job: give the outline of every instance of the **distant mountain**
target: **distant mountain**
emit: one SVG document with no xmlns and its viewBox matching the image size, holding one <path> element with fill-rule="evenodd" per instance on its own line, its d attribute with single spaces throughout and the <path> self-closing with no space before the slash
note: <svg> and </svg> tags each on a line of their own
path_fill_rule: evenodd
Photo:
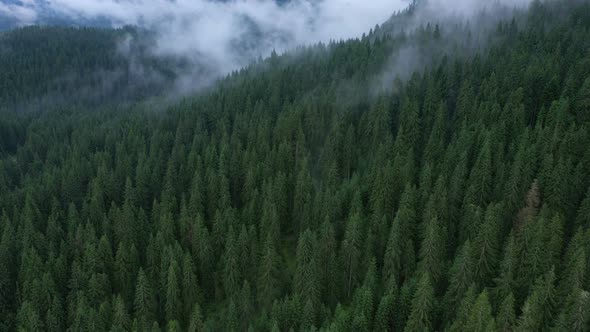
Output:
<svg viewBox="0 0 590 332">
<path fill-rule="evenodd" d="M 101 17 L 90 19 L 79 17 L 71 17 L 57 11 L 49 5 L 47 1 L 43 0 L 34 0 L 34 7 L 25 3 L 20 0 L 2 0 L 0 4 L 0 30 L 10 29 L 21 26 L 34 24 L 39 25 L 77 26 L 108 27 L 113 25 L 113 21 L 106 17 Z"/>
<path fill-rule="evenodd" d="M 0 40 L 0 83 L 0 108 L 21 109 L 43 109 L 49 106 L 76 105 L 87 107 L 108 104 L 119 104 L 136 101 L 160 95 L 167 92 L 174 84 L 175 72 L 183 72 L 182 63 L 173 59 L 152 56 L 146 51 L 150 36 L 130 27 L 119 29 L 102 28 L 46 27 L 32 26 L 15 29 L 2 34 Z M 121 50 L 122 40 L 128 40 L 125 52 Z"/>
<path fill-rule="evenodd" d="M 33 24 L 38 25 L 78 26 L 105 27 L 111 27 L 121 22 L 115 22 L 112 18 L 106 17 L 98 17 L 90 19 L 89 18 L 69 16 L 57 11 L 45 0 L 33 0 L 34 6 L 20 0 L 0 0 L 0 30 L 6 30 L 25 25 L 29 25 Z M 280 6 L 290 2 L 292 0 L 275 0 Z M 30 17 L 25 13 L 34 13 L 36 17 Z M 231 0 L 215 0 L 219 2 L 227 2 Z"/>
</svg>

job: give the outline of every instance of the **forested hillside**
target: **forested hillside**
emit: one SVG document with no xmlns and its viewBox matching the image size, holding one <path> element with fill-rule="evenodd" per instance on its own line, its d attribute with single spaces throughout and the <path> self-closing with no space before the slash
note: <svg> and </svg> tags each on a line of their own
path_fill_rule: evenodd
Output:
<svg viewBox="0 0 590 332">
<path fill-rule="evenodd" d="M 58 106 L 77 104 L 86 107 L 136 101 L 159 94 L 172 83 L 175 77 L 175 69 L 182 64 L 169 59 L 157 58 L 148 52 L 149 35 L 129 27 L 115 30 L 111 29 L 54 27 L 37 27 L 33 26 L 0 33 L 0 109 L 41 110 Z"/>
<path fill-rule="evenodd" d="M 470 44 L 469 35 L 449 35 L 450 28 L 433 24 L 399 35 L 372 33 L 360 39 L 319 45 L 265 60 L 223 79 L 213 91 L 185 100 L 164 112 L 149 112 L 140 107 L 108 107 L 90 112 L 82 107 L 25 113 L 4 111 L 0 115 L 0 331 L 456 331 L 589 331 L 590 319 L 590 3 L 583 1 L 534 2 L 528 13 L 502 20 L 488 37 L 488 45 L 468 56 L 433 56 L 433 63 L 403 80 L 383 80 L 383 71 L 391 67 L 391 57 L 409 42 L 424 50 L 444 43 L 446 50 Z M 42 89 L 29 83 L 15 91 L 34 94 Z M 46 70 L 41 62 L 28 71 Z"/>
</svg>

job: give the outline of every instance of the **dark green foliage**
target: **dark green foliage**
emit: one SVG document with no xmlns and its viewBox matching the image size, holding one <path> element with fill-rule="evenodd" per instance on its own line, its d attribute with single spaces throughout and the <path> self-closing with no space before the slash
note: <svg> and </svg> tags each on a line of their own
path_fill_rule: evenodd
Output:
<svg viewBox="0 0 590 332">
<path fill-rule="evenodd" d="M 122 31 L 49 28 L 29 28 L 2 35 L 3 41 L 40 50 L 15 66 L 16 57 L 0 55 L 0 298 L 0 331 L 586 331 L 590 330 L 590 183 L 589 84 L 590 6 L 583 0 L 535 2 L 530 12 L 515 12 L 514 20 L 501 21 L 484 36 L 489 43 L 482 47 L 469 24 L 458 28 L 467 38 L 458 43 L 446 25 L 426 25 L 400 35 L 388 35 L 383 27 L 360 39 L 321 44 L 271 58 L 229 75 L 210 90 L 180 102 L 162 112 L 152 112 L 140 106 L 106 106 L 89 111 L 74 98 L 69 107 L 37 112 L 16 112 L 11 105 L 50 92 L 71 91 L 51 88 L 54 71 L 49 64 L 73 62 L 90 72 L 100 66 L 120 66 L 112 60 L 112 41 Z M 429 50 L 442 41 L 450 45 L 425 69 L 378 89 L 390 56 L 406 46 Z M 31 46 L 49 33 L 46 44 Z M 465 47 L 478 49 L 477 54 L 463 51 Z M 73 49 L 64 50 L 71 36 Z M 15 83 L 15 70 L 23 76 Z"/>
<path fill-rule="evenodd" d="M 484 290 L 478 297 L 476 301 L 470 311 L 469 316 L 463 328 L 464 329 L 469 331 L 488 332 L 497 331 L 495 320 L 492 314 L 492 309 L 489 300 L 487 291 Z"/>
<path fill-rule="evenodd" d="M 411 310 L 406 327 L 403 331 L 408 332 L 429 331 L 433 329 L 434 324 L 433 320 L 435 304 L 435 296 L 431 278 L 428 273 L 424 273 L 417 284 L 414 297 L 412 301 Z"/>
<path fill-rule="evenodd" d="M 59 27 L 27 27 L 0 33 L 0 109 L 8 105 L 21 109 L 39 109 L 75 103 L 92 107 L 107 103 L 115 105 L 120 102 L 135 101 L 151 96 L 162 91 L 174 79 L 173 68 L 182 65 L 170 59 L 160 59 L 149 54 L 146 46 L 150 41 L 149 36 L 130 27 L 120 29 L 76 28 Z M 125 43 L 133 55 L 129 56 L 122 49 Z M 0 138 L 14 135 L 14 127 Z M 139 73 L 138 68 L 149 74 L 142 77 Z"/>
<path fill-rule="evenodd" d="M 550 322 L 554 320 L 553 314 L 552 314 L 555 308 L 555 288 L 554 284 L 555 280 L 555 273 L 553 269 L 544 276 L 538 278 L 535 283 L 531 291 L 531 293 L 525 302 L 522 309 L 522 313 L 519 319 L 515 331 L 543 331 L 548 329 Z"/>
<path fill-rule="evenodd" d="M 497 320 L 496 325 L 499 331 L 512 331 L 516 322 L 515 311 L 514 295 L 510 294 L 504 298 L 500 304 L 497 315 Z"/>
</svg>

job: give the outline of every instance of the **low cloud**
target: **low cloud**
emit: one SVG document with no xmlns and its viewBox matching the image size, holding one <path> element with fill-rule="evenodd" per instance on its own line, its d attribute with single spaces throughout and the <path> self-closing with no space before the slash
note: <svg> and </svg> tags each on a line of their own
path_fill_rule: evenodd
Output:
<svg viewBox="0 0 590 332">
<path fill-rule="evenodd" d="M 258 58 L 270 55 L 273 50 L 279 53 L 303 45 L 357 37 L 368 31 L 377 24 L 384 22 L 395 12 L 409 6 L 408 0 L 282 0 L 77 0 L 27 0 L 27 3 L 20 2 L 12 4 L 5 14 L 18 20 L 21 25 L 52 22 L 51 18 L 83 25 L 88 22 L 101 22 L 114 27 L 132 25 L 148 31 L 153 35 L 150 51 L 154 56 L 178 59 L 184 63 L 188 63 L 178 75 L 178 90 L 189 92 L 207 84 L 215 78 L 245 66 Z"/>
<path fill-rule="evenodd" d="M 373 96 L 378 96 L 396 89 L 397 85 L 396 81 L 405 81 L 417 72 L 421 72 L 429 67 L 437 65 L 446 55 L 455 58 L 467 57 L 472 56 L 488 47 L 491 34 L 496 28 L 499 21 L 510 18 L 529 6 L 532 0 L 495 0 L 491 1 L 473 0 L 454 0 L 450 6 L 449 1 L 441 0 L 422 0 L 405 12 L 391 18 L 380 28 L 379 33 L 397 36 L 403 34 L 410 35 L 390 56 L 383 69 L 370 85 Z M 423 29 L 428 23 L 432 32 L 435 26 L 439 24 L 439 38 L 414 38 L 410 36 L 419 29 Z"/>
<path fill-rule="evenodd" d="M 34 23 L 37 19 L 37 3 L 32 0 L 23 0 L 14 2 L 8 1 L 4 2 L 0 2 L 0 26 L 11 23 L 18 25 L 25 25 Z"/>
<path fill-rule="evenodd" d="M 274 50 L 280 53 L 297 46 L 357 37 L 367 32 L 376 25 L 387 21 L 394 14 L 409 7 L 411 0 L 177 0 L 4 0 L 13 2 L 9 4 L 0 4 L 0 19 L 3 14 L 16 20 L 22 25 L 48 22 L 47 17 L 53 17 L 72 22 L 103 22 L 114 27 L 133 25 L 151 32 L 154 36 L 150 51 L 155 56 L 176 58 L 190 65 L 184 66 L 177 83 L 185 93 L 205 85 L 214 78 L 245 66 L 257 58 L 267 56 Z M 414 20 L 403 27 L 406 31 L 425 21 L 438 21 L 452 17 L 468 17 L 495 3 L 511 6 L 522 6 L 530 0 L 498 0 L 494 1 L 470 0 L 449 1 L 443 0 L 417 0 L 422 2 Z M 405 56 L 397 57 L 403 63 Z"/>
<path fill-rule="evenodd" d="M 34 23 L 36 16 L 42 17 L 48 13 L 54 16 L 80 22 L 104 20 L 114 26 L 133 25 L 153 31 L 157 34 L 153 52 L 160 55 L 182 56 L 200 62 L 206 61 L 221 72 L 228 72 L 243 66 L 256 57 L 269 55 L 272 50 L 280 52 L 299 45 L 359 36 L 377 24 L 385 21 L 393 12 L 409 5 L 407 0 L 321 0 L 300 0 L 288 1 L 281 4 L 273 0 L 234 0 L 226 1 L 192 0 L 38 0 L 32 3 L 12 5 L 10 14 L 25 23 Z M 25 12 L 30 14 L 27 18 Z"/>
<path fill-rule="evenodd" d="M 499 6 L 511 8 L 517 8 L 527 6 L 532 0 L 493 0 L 489 1 L 477 0 L 455 0 L 451 2 L 442 0 L 437 0 L 435 1 L 429 1 L 426 9 L 425 14 L 434 15 L 439 17 L 450 16 L 470 16 L 487 9 L 496 8 Z"/>
</svg>

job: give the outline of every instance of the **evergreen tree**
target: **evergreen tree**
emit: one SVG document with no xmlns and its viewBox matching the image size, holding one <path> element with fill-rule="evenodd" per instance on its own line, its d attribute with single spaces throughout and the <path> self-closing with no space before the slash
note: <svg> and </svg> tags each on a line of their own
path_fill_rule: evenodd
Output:
<svg viewBox="0 0 590 332">
<path fill-rule="evenodd" d="M 304 304 L 310 301 L 314 308 L 318 305 L 320 300 L 319 275 L 317 257 L 317 241 L 314 234 L 310 230 L 306 230 L 301 236 L 298 242 L 296 258 L 296 268 L 294 278 L 294 292 Z"/>
<path fill-rule="evenodd" d="M 156 310 L 156 299 L 154 295 L 149 281 L 146 275 L 141 268 L 138 274 L 135 290 L 134 305 L 134 312 L 136 317 L 143 318 L 149 321 L 155 318 Z"/>
<path fill-rule="evenodd" d="M 395 297 L 393 293 L 388 293 L 383 295 L 379 303 L 375 318 L 374 326 L 374 330 L 381 331 L 393 331 L 394 327 L 395 315 Z"/>
<path fill-rule="evenodd" d="M 476 301 L 470 311 L 470 313 L 465 325 L 463 328 L 470 331 L 497 331 L 495 319 L 492 315 L 492 309 L 488 298 L 487 291 L 484 290 L 478 297 Z"/>
<path fill-rule="evenodd" d="M 414 331 L 429 331 L 434 329 L 434 311 L 436 303 L 435 302 L 434 290 L 432 285 L 431 278 L 428 273 L 424 273 L 421 277 L 417 285 L 415 294 L 412 300 L 410 316 L 409 316 L 407 324 L 403 330 L 407 332 Z"/>
<path fill-rule="evenodd" d="M 182 304 L 181 299 L 181 291 L 178 279 L 177 269 L 178 269 L 176 262 L 172 261 L 169 266 L 167 274 L 166 283 L 165 311 L 165 316 L 167 321 L 169 322 L 177 320 L 181 317 Z"/>
<path fill-rule="evenodd" d="M 437 285 L 446 271 L 446 246 L 444 238 L 444 234 L 446 234 L 446 229 L 444 229 L 440 223 L 439 219 L 435 217 L 435 218 L 427 222 L 425 226 L 425 231 L 424 238 L 421 245 L 419 255 L 420 260 L 418 266 L 419 269 L 422 273 L 427 274 L 432 278 L 433 287 Z"/>
<path fill-rule="evenodd" d="M 489 135 L 487 135 L 481 148 L 474 166 L 469 177 L 469 185 L 465 196 L 469 203 L 475 204 L 481 206 L 483 206 L 489 202 L 492 192 L 492 151 L 491 153 L 492 147 Z"/>
<path fill-rule="evenodd" d="M 501 331 L 512 331 L 516 322 L 515 309 L 515 300 L 513 295 L 509 294 L 505 299 L 503 299 L 500 305 L 497 316 L 497 328 Z"/>
<path fill-rule="evenodd" d="M 275 241 L 272 237 L 268 236 L 263 246 L 258 270 L 257 289 L 259 301 L 263 307 L 269 308 L 274 300 L 279 296 L 280 292 L 280 274 L 279 276 L 280 268 L 280 258 L 275 248 Z"/>
<path fill-rule="evenodd" d="M 204 326 L 203 319 L 200 306 L 197 304 L 195 304 L 192 315 L 191 315 L 188 327 L 188 331 L 191 332 L 199 332 L 204 331 Z"/>
<path fill-rule="evenodd" d="M 553 269 L 544 276 L 537 279 L 530 295 L 525 302 L 515 330 L 518 331 L 544 330 L 549 327 L 549 323 L 552 319 L 555 302 L 555 288 L 554 290 L 555 273 Z"/>
<path fill-rule="evenodd" d="M 500 216 L 501 211 L 499 206 L 490 205 L 487 210 L 482 224 L 478 233 L 475 239 L 474 248 L 473 247 L 474 252 L 475 272 L 477 279 L 480 284 L 484 284 L 495 274 L 498 258 L 498 245 L 499 231 L 501 224 Z"/>
<path fill-rule="evenodd" d="M 566 306 L 562 309 L 557 321 L 555 328 L 558 331 L 584 331 L 588 329 L 588 325 L 590 321 L 589 310 L 590 294 L 586 291 L 585 291 L 579 289 L 572 292 L 568 298 Z"/>
<path fill-rule="evenodd" d="M 461 302 L 465 294 L 474 281 L 474 263 L 472 257 L 472 248 L 469 240 L 467 240 L 458 253 L 450 270 L 450 274 L 449 279 L 450 283 L 445 294 L 445 305 L 449 308 L 457 308 Z M 452 315 L 454 311 L 446 311 Z"/>
<path fill-rule="evenodd" d="M 448 330 L 451 331 L 462 331 L 464 326 L 465 326 L 470 318 L 470 314 L 472 309 L 477 299 L 477 289 L 475 285 L 476 284 L 472 284 L 463 297 L 459 306 L 457 310 L 454 312 L 455 318 L 452 322 L 450 320 L 448 323 L 450 326 Z"/>
<path fill-rule="evenodd" d="M 350 218 L 347 224 L 345 234 L 340 248 L 340 259 L 342 263 L 344 274 L 345 293 L 350 296 L 353 288 L 357 280 L 356 270 L 360 263 L 359 261 L 360 257 L 360 248 L 362 236 L 360 227 L 361 227 L 361 216 L 357 214 Z"/>
<path fill-rule="evenodd" d="M 44 327 L 43 323 L 39 314 L 30 302 L 24 302 L 21 306 L 18 313 L 17 318 L 18 323 L 17 328 L 18 331 L 43 331 Z"/>
</svg>

